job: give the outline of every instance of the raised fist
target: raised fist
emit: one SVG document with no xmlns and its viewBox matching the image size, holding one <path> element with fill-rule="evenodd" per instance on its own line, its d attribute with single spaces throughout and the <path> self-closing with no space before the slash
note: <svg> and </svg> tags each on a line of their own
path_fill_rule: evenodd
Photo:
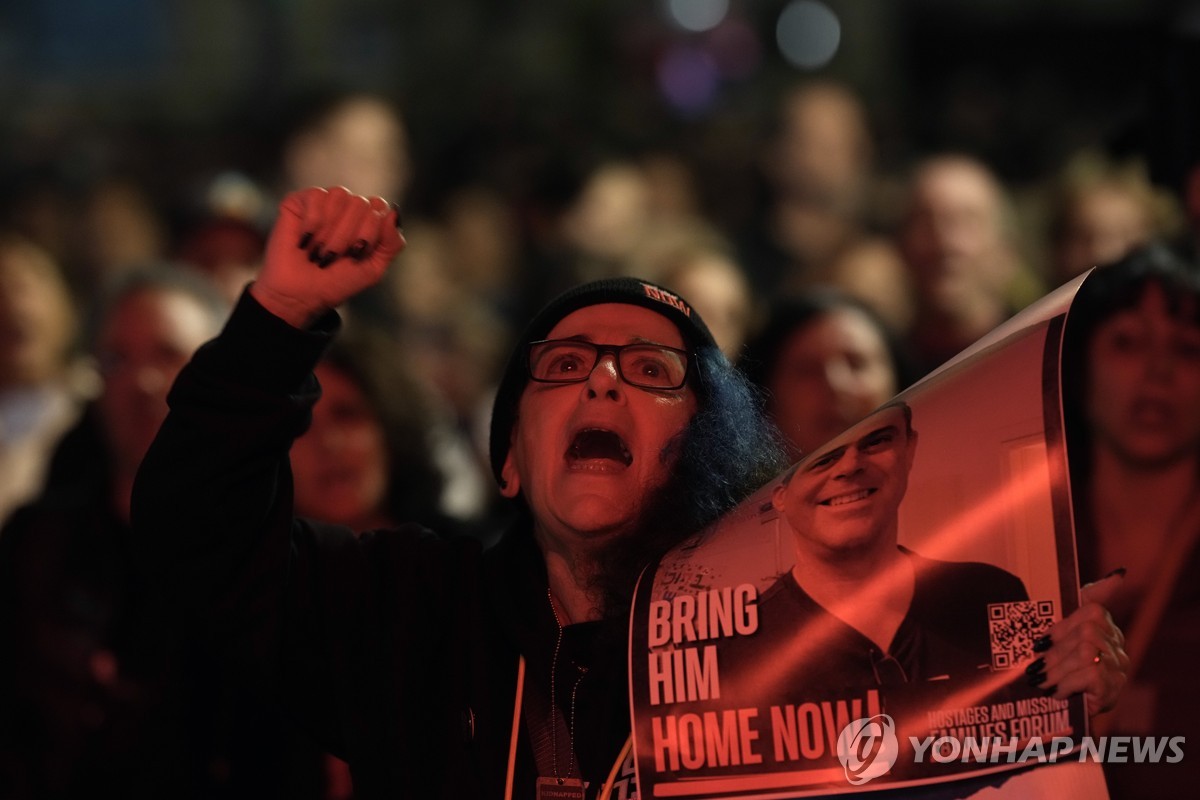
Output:
<svg viewBox="0 0 1200 800">
<path fill-rule="evenodd" d="M 249 291 L 267 310 L 297 327 L 304 327 L 325 312 L 340 305 L 354 295 L 378 282 L 395 256 L 406 245 L 398 229 L 398 212 L 381 197 L 364 198 L 339 187 L 329 189 L 309 188 L 291 193 L 281 202 L 279 216 L 268 241 L 264 266 Z"/>
</svg>

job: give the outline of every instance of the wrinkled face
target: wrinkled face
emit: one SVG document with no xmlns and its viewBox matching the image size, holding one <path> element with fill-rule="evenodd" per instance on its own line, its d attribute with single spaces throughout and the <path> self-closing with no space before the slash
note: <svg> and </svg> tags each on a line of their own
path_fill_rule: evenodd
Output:
<svg viewBox="0 0 1200 800">
<path fill-rule="evenodd" d="M 929 167 L 915 180 L 911 208 L 901 236 L 902 248 L 912 271 L 916 288 L 923 301 L 935 307 L 956 303 L 979 294 L 993 294 L 999 292 L 1009 277 L 1004 257 L 1000 198 L 997 189 L 982 170 L 964 162 L 946 162 Z"/>
<path fill-rule="evenodd" d="M 570 547 L 625 533 L 633 528 L 650 494 L 667 480 L 673 458 L 667 446 L 686 426 L 698 408 L 696 397 L 689 386 L 669 391 L 649 391 L 626 384 L 619 375 L 613 354 L 605 354 L 585 382 L 566 384 L 528 383 L 520 399 L 511 447 L 502 471 L 505 496 L 523 495 L 535 517 L 535 531 L 543 547 Z M 601 304 L 580 309 L 563 318 L 546 337 L 550 339 L 577 338 L 599 344 L 653 343 L 683 349 L 685 342 L 672 321 L 646 308 L 624 304 Z"/>
<path fill-rule="evenodd" d="M 1106 447 L 1130 464 L 1149 466 L 1163 465 L 1180 458 L 1194 457 L 1200 445 L 1200 328 L 1175 319 L 1168 314 L 1164 290 L 1156 284 L 1149 285 L 1137 306 L 1113 315 L 1096 329 L 1089 346 L 1089 384 L 1087 388 L 1087 413 L 1097 446 Z"/>
<path fill-rule="evenodd" d="M 916 448 L 916 433 L 908 434 L 903 410 L 894 406 L 883 409 L 825 447 L 815 456 L 801 465 L 788 482 L 776 489 L 773 498 L 774 507 L 784 514 L 793 529 L 799 556 L 832 559 L 896 545 L 898 508 L 907 488 L 907 481 Z"/>
<path fill-rule="evenodd" d="M 839 308 L 823 314 L 791 334 L 782 349 L 769 381 L 771 414 L 787 439 L 791 456 L 795 459 L 811 452 L 890 399 L 897 392 L 896 379 L 887 347 L 878 329 L 862 312 L 852 308 Z"/>
<path fill-rule="evenodd" d="M 388 472 L 385 437 L 382 425 L 361 389 L 343 372 L 327 364 L 319 364 L 314 371 L 322 387 L 322 397 L 313 410 L 312 424 L 306 433 L 294 442 L 291 453 L 295 490 L 295 508 L 300 515 L 359 528 L 383 524 Z"/>
<path fill-rule="evenodd" d="M 99 335 L 96 354 L 104 377 L 104 388 L 99 404 L 108 438 L 120 471 L 134 471 L 151 443 L 167 413 L 166 396 L 177 375 L 197 348 L 217 332 L 211 314 L 197 301 L 181 292 L 159 289 L 146 289 L 127 296 L 110 312 Z"/>
</svg>

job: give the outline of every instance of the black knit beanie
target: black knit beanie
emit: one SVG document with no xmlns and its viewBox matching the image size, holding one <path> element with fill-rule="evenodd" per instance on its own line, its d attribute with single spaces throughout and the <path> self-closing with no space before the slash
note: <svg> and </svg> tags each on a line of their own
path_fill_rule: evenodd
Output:
<svg viewBox="0 0 1200 800">
<path fill-rule="evenodd" d="M 510 447 L 518 402 L 529 378 L 525 362 L 527 347 L 532 342 L 544 339 L 559 321 L 571 313 L 582 308 L 599 304 L 618 303 L 640 306 L 656 312 L 672 321 L 679 330 L 689 351 L 693 353 L 705 348 L 718 348 L 706 325 L 694 309 L 676 294 L 648 281 L 634 278 L 611 278 L 592 282 L 569 289 L 547 304 L 526 327 L 509 358 L 494 401 L 490 430 L 490 461 L 496 481 L 502 483 L 501 472 Z"/>
</svg>

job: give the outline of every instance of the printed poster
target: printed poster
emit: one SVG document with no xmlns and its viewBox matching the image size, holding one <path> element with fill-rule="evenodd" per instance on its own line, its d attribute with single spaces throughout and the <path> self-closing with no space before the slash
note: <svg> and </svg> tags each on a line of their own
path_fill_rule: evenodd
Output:
<svg viewBox="0 0 1200 800">
<path fill-rule="evenodd" d="M 1080 604 L 1059 392 L 1059 351 L 1065 314 L 1079 279 L 1040 301 L 849 430 L 794 465 L 708 529 L 679 545 L 641 577 L 631 625 L 631 698 L 638 783 L 641 798 L 784 798 L 939 785 L 951 796 L 969 796 L 981 787 L 1002 785 L 1022 764 L 1003 749 L 1087 734 L 1083 699 L 1054 700 L 1025 673 L 1039 637 Z"/>
</svg>

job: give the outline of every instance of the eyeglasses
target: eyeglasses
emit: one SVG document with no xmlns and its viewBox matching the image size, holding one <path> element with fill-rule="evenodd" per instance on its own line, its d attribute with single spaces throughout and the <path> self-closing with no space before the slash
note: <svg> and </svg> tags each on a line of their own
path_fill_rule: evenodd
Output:
<svg viewBox="0 0 1200 800">
<path fill-rule="evenodd" d="M 623 345 L 596 344 L 577 340 L 544 340 L 532 342 L 528 347 L 528 367 L 530 376 L 534 381 L 550 383 L 575 383 L 587 380 L 603 355 L 610 353 L 614 355 L 618 373 L 626 383 L 643 389 L 670 390 L 681 388 L 685 384 L 689 369 L 689 354 L 685 351 L 661 345 L 639 343 Z"/>
</svg>

